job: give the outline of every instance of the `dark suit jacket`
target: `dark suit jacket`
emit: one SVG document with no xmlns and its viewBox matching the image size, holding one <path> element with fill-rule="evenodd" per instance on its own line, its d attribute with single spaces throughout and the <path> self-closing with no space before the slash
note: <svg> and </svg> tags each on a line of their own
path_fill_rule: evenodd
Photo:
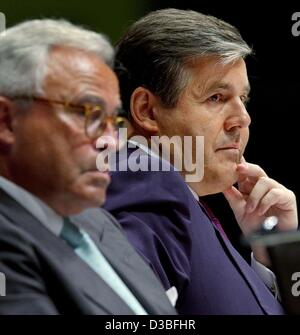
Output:
<svg viewBox="0 0 300 335">
<path fill-rule="evenodd" d="M 6 297 L 0 297 L 0 314 L 134 314 L 131 310 L 93 270 L 75 254 L 71 247 L 66 244 L 63 240 L 53 234 L 14 200 L 0 189 L 0 271 L 6 275 Z M 91 209 L 78 216 L 73 217 L 72 221 L 86 230 L 119 275 L 144 307 L 149 314 L 172 314 L 176 313 L 169 302 L 161 285 L 151 270 L 138 255 L 128 242 L 115 220 L 103 210 L 97 209 Z"/>
<path fill-rule="evenodd" d="M 176 307 L 179 313 L 184 314 L 283 314 L 281 306 L 261 280 L 227 240 L 216 230 L 191 193 L 180 174 L 172 169 L 168 172 L 124 171 L 127 164 L 127 154 L 123 154 L 118 162 L 120 171 L 112 173 L 112 182 L 108 190 L 107 200 L 104 207 L 118 219 L 131 241 L 139 252 L 154 270 L 166 289 L 174 286 L 178 289 L 179 296 Z M 128 149 L 129 159 L 138 161 L 136 157 L 132 158 L 132 154 L 135 149 Z M 139 161 L 149 160 L 149 156 L 145 153 Z"/>
</svg>

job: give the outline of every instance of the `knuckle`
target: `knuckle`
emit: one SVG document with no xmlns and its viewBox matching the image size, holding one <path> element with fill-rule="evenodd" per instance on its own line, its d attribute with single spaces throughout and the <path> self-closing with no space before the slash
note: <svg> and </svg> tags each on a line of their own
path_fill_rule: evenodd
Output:
<svg viewBox="0 0 300 335">
<path fill-rule="evenodd" d="M 290 197 L 291 198 L 296 200 L 296 196 L 294 192 L 290 190 L 288 190 L 288 193 Z"/>
<path fill-rule="evenodd" d="M 255 164 L 254 164 L 255 168 L 259 171 L 265 175 L 267 174 L 265 172 L 259 165 Z"/>
<path fill-rule="evenodd" d="M 282 190 L 278 188 L 274 188 L 272 189 L 271 189 L 269 193 L 270 195 L 270 197 L 277 197 L 282 194 Z"/>
<path fill-rule="evenodd" d="M 270 201 L 270 199 L 271 197 L 269 193 L 267 196 L 263 197 L 263 198 L 260 202 L 260 206 L 266 206 Z"/>
<path fill-rule="evenodd" d="M 267 176 L 263 176 L 259 178 L 260 183 L 267 186 L 274 188 L 283 188 L 283 186 L 281 185 L 273 179 Z"/>
<path fill-rule="evenodd" d="M 259 181 L 262 183 L 268 183 L 270 179 L 271 178 L 269 178 L 266 176 L 261 176 L 260 178 L 259 176 Z"/>
<path fill-rule="evenodd" d="M 265 176 L 262 176 L 258 178 L 257 184 L 261 187 L 268 188 L 266 187 L 270 188 L 271 184 L 270 182 L 270 178 L 269 178 Z"/>
</svg>

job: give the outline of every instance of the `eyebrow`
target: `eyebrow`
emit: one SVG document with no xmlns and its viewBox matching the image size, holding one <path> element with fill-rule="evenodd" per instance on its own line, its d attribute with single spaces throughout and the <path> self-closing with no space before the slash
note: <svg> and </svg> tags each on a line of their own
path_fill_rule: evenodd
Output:
<svg viewBox="0 0 300 335">
<path fill-rule="evenodd" d="M 72 101 L 72 104 L 76 105 L 80 105 L 89 104 L 98 105 L 102 107 L 104 109 L 106 109 L 106 105 L 107 105 L 104 99 L 98 96 L 92 95 L 84 95 L 79 98 Z"/>
<path fill-rule="evenodd" d="M 233 88 L 233 86 L 227 83 L 217 82 L 216 82 L 209 87 L 206 92 L 208 93 L 217 89 L 232 90 Z M 250 92 L 251 88 L 249 83 L 244 87 L 243 92 L 248 95 Z"/>
<path fill-rule="evenodd" d="M 107 107 L 107 105 L 104 99 L 98 96 L 92 95 L 86 95 L 79 98 L 80 99 L 76 99 L 71 103 L 74 105 L 80 106 L 86 104 L 91 104 L 99 106 L 104 110 L 102 111 L 106 111 Z M 114 114 L 120 116 L 118 115 L 122 116 L 124 113 L 124 112 L 121 105 L 119 106 L 117 106 L 113 111 Z"/>
</svg>

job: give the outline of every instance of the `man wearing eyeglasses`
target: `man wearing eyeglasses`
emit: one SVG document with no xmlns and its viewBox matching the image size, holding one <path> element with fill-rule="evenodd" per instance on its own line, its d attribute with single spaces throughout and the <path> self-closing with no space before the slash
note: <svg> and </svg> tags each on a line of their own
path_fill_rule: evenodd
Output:
<svg viewBox="0 0 300 335">
<path fill-rule="evenodd" d="M 108 213 L 97 208 L 103 204 L 110 179 L 107 171 L 99 172 L 96 167 L 97 151 L 95 147 L 96 140 L 102 135 L 110 136 L 116 146 L 116 128 L 121 121 L 118 115 L 120 104 L 118 81 L 110 67 L 113 61 L 113 49 L 107 40 L 101 35 L 75 26 L 65 21 L 45 20 L 35 20 L 23 23 L 7 30 L 0 35 L 0 234 L 0 272 L 6 276 L 6 296 L 0 298 L 0 314 L 174 314 L 175 312 L 164 293 L 163 289 L 150 269 L 135 252 L 122 233 L 120 227 Z"/>
</svg>

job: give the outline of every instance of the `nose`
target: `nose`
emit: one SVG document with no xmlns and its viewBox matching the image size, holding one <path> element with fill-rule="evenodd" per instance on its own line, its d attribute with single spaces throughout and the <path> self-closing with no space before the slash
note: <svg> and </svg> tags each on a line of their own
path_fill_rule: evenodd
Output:
<svg viewBox="0 0 300 335">
<path fill-rule="evenodd" d="M 251 119 L 243 102 L 238 98 L 239 99 L 235 100 L 230 108 L 230 111 L 228 116 L 225 121 L 224 126 L 225 130 L 228 131 L 238 128 L 248 128 L 251 122 Z"/>
</svg>

